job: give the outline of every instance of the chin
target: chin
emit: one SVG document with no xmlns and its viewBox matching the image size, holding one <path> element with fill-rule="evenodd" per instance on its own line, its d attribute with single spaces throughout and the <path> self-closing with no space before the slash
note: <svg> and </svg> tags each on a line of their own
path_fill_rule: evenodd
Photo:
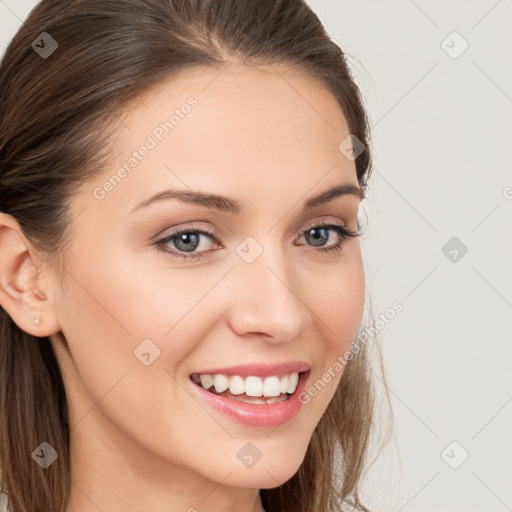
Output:
<svg viewBox="0 0 512 512">
<path fill-rule="evenodd" d="M 282 485 L 293 477 L 298 470 L 302 462 L 302 458 L 288 456 L 286 459 L 268 458 L 264 464 L 263 459 L 259 460 L 252 468 L 237 467 L 227 481 L 231 486 L 264 489 L 271 489 Z"/>
<path fill-rule="evenodd" d="M 292 478 L 296 471 L 275 474 L 275 471 L 269 470 L 268 474 L 264 469 L 256 473 L 248 472 L 243 475 L 238 470 L 236 475 L 232 474 L 224 483 L 234 487 L 261 489 L 269 489 L 279 487 Z"/>
</svg>

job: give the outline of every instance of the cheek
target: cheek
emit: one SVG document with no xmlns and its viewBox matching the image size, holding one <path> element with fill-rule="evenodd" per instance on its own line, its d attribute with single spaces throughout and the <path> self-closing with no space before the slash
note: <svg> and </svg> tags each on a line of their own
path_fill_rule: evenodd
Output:
<svg viewBox="0 0 512 512">
<path fill-rule="evenodd" d="M 121 251 L 114 253 L 103 248 L 110 246 L 102 239 L 93 240 L 83 236 L 83 243 L 73 249 L 66 264 L 69 273 L 66 291 L 59 306 L 59 315 L 63 334 L 69 346 L 75 370 L 94 397 L 101 397 L 128 369 L 143 366 L 134 353 L 135 348 L 145 339 L 158 339 L 157 344 L 161 346 L 162 332 L 170 328 L 172 317 L 161 300 L 162 288 L 150 290 L 147 284 L 146 271 L 142 265 L 136 265 Z"/>
<path fill-rule="evenodd" d="M 364 309 L 365 293 L 365 279 L 361 253 L 357 245 L 338 265 L 334 265 L 317 286 L 312 297 L 311 308 L 314 312 L 322 349 L 315 353 L 314 360 L 315 373 L 311 375 L 304 401 L 312 401 L 311 406 L 315 411 L 314 417 L 321 417 L 333 397 L 345 369 L 346 356 L 360 327 Z"/>
<path fill-rule="evenodd" d="M 153 278 L 154 271 L 147 267 L 130 263 L 128 259 L 120 255 L 115 259 L 107 257 L 98 258 L 94 265 L 84 259 L 74 260 L 72 276 L 61 306 L 62 332 L 69 345 L 71 359 L 64 360 L 64 372 L 73 396 L 70 402 L 70 413 L 73 424 L 79 421 L 81 428 L 87 429 L 99 414 L 107 417 L 120 429 L 155 451 L 166 442 L 182 442 L 178 437 L 186 435 L 186 428 L 180 422 L 171 434 L 168 425 L 176 423 L 172 405 L 182 399 L 187 405 L 191 400 L 173 380 L 174 368 L 194 348 L 189 342 L 191 336 L 185 316 L 191 305 L 196 303 L 205 292 L 196 290 L 185 293 L 178 289 L 169 290 L 169 281 Z M 147 418 L 151 418 L 154 437 L 145 440 Z M 138 347 L 144 347 L 144 352 L 149 352 L 150 365 L 142 363 L 144 358 Z M 186 292 L 186 279 L 181 277 L 172 281 L 173 287 L 181 280 Z M 195 402 L 187 406 L 193 409 Z"/>
<path fill-rule="evenodd" d="M 92 395 L 99 398 L 108 389 L 127 371 L 131 368 L 130 381 L 135 373 L 141 372 L 139 385 L 153 386 L 155 378 L 161 383 L 163 377 L 171 379 L 166 370 L 173 374 L 176 369 L 208 334 L 212 319 L 218 318 L 213 300 L 215 293 L 214 287 L 226 270 L 225 266 L 215 266 L 192 269 L 181 269 L 175 264 L 172 268 L 165 264 L 165 259 L 149 252 L 136 258 L 128 252 L 118 251 L 115 255 L 110 253 L 99 254 L 93 265 L 88 257 L 74 260 L 73 273 L 67 296 L 63 302 L 65 308 L 63 332 L 70 345 L 71 351 L 82 380 L 87 383 Z M 146 367 L 139 357 L 149 352 L 151 364 Z M 157 368 L 161 374 L 156 375 Z"/>
<path fill-rule="evenodd" d="M 362 265 L 355 265 L 349 274 L 345 276 L 343 283 L 339 288 L 339 309 L 331 314 L 335 323 L 335 330 L 340 333 L 340 339 L 344 341 L 343 346 L 348 348 L 350 344 L 356 335 L 361 323 L 364 308 L 365 294 L 365 285 L 363 268 Z"/>
<path fill-rule="evenodd" d="M 364 308 L 365 294 L 365 279 L 363 265 L 360 251 L 356 248 L 341 261 L 339 266 L 335 265 L 322 275 L 322 280 L 317 282 L 314 292 L 311 296 L 311 307 L 317 319 L 319 328 L 324 334 L 327 352 L 345 350 L 349 348 L 352 341 L 356 335 L 361 323 Z"/>
</svg>

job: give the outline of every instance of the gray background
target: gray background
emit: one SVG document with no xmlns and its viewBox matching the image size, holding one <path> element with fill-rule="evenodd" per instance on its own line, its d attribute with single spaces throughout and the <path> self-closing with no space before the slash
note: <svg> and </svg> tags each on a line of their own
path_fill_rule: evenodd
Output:
<svg viewBox="0 0 512 512">
<path fill-rule="evenodd" d="M 373 128 L 374 173 L 365 207 L 369 220 L 366 237 L 362 240 L 368 285 L 373 298 L 375 316 L 386 311 L 397 300 L 404 309 L 380 331 L 395 420 L 395 436 L 366 476 L 364 494 L 374 510 L 381 512 L 501 512 L 512 509 L 512 353 L 511 342 L 512 284 L 512 222 L 511 124 L 512 114 L 512 6 L 510 0 L 450 1 L 430 0 L 360 1 L 308 0 L 328 31 L 346 53 L 367 104 Z M 37 1 L 0 0 L 0 53 Z M 454 244 L 442 249 L 455 236 Z"/>
</svg>

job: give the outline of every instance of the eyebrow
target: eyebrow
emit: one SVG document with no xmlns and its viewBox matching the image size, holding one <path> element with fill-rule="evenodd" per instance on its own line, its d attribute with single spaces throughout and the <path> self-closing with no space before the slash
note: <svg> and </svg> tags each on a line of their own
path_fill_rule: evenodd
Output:
<svg viewBox="0 0 512 512">
<path fill-rule="evenodd" d="M 175 190 L 164 190 L 150 197 L 134 207 L 130 212 L 130 214 L 139 209 L 164 200 L 170 200 L 175 199 L 187 203 L 201 206 L 237 215 L 242 211 L 241 203 L 237 200 L 224 196 L 195 191 Z M 308 199 L 304 204 L 303 209 L 309 210 L 342 196 L 349 195 L 357 196 L 361 200 L 365 198 L 365 193 L 361 188 L 351 183 L 343 183 L 320 193 Z"/>
</svg>

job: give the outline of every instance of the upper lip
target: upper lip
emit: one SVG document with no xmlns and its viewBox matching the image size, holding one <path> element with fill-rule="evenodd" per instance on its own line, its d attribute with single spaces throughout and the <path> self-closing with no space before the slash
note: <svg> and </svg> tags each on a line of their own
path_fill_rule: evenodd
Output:
<svg viewBox="0 0 512 512">
<path fill-rule="evenodd" d="M 310 370 L 310 365 L 302 361 L 288 361 L 279 364 L 257 363 L 253 363 L 221 368 L 211 368 L 193 372 L 199 375 L 211 375 L 220 374 L 230 376 L 271 376 L 288 375 L 296 372 L 298 373 Z"/>
</svg>

